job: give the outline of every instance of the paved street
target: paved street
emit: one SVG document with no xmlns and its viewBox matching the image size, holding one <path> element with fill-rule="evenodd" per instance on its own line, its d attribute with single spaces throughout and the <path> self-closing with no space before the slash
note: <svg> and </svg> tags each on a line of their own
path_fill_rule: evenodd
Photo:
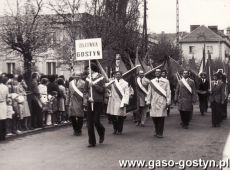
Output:
<svg viewBox="0 0 230 170">
<path fill-rule="evenodd" d="M 172 115 L 166 119 L 164 139 L 153 138 L 153 130 L 152 121 L 149 119 L 146 124 L 146 127 L 136 127 L 129 116 L 125 122 L 124 130 L 124 134 L 120 136 L 116 136 L 112 134 L 112 126 L 108 124 L 106 119 L 103 119 L 103 123 L 106 127 L 106 136 L 104 144 L 99 144 L 94 148 L 87 148 L 87 132 L 85 126 L 83 129 L 83 135 L 79 137 L 73 136 L 71 127 L 66 127 L 24 137 L 14 139 L 0 144 L 0 169 L 3 170 L 93 170 L 114 170 L 121 169 L 117 160 L 124 159 L 153 160 L 172 160 L 177 161 L 181 159 L 186 160 L 193 160 L 201 158 L 207 160 L 212 159 L 217 160 L 221 159 L 224 144 L 230 130 L 230 119 L 226 120 L 221 128 L 212 128 L 210 112 L 204 116 L 199 116 L 196 105 L 195 113 L 190 128 L 186 130 L 181 128 L 179 124 L 180 120 L 178 113 L 175 107 L 172 110 Z"/>
</svg>

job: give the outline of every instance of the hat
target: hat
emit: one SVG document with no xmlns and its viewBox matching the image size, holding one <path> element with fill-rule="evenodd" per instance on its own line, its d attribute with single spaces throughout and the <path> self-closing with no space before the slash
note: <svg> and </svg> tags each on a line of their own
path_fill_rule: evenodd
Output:
<svg viewBox="0 0 230 170">
<path fill-rule="evenodd" d="M 155 72 L 159 71 L 157 72 L 161 72 L 161 69 L 157 68 L 155 71 Z"/>
</svg>

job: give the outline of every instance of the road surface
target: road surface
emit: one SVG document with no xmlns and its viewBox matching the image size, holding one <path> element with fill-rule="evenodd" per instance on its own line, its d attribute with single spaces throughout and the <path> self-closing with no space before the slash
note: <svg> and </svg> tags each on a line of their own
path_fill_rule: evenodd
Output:
<svg viewBox="0 0 230 170">
<path fill-rule="evenodd" d="M 166 118 L 165 124 L 164 139 L 159 139 L 154 137 L 153 124 L 150 118 L 148 119 L 145 127 L 136 127 L 129 115 L 127 118 L 124 127 L 124 133 L 121 135 L 113 135 L 112 125 L 108 124 L 105 118 L 102 121 L 106 128 L 106 134 L 104 144 L 99 144 L 94 148 L 87 148 L 88 140 L 86 128 L 84 127 L 82 136 L 74 136 L 70 126 L 23 137 L 13 139 L 0 144 L 0 170 L 94 170 L 117 170 L 122 169 L 119 165 L 119 160 L 172 160 L 176 161 L 183 160 L 196 160 L 200 159 L 207 160 L 214 160 L 219 161 L 222 157 L 222 153 L 226 139 L 230 131 L 230 118 L 224 121 L 221 128 L 211 128 L 211 115 L 210 110 L 205 116 L 201 116 L 198 112 L 198 108 L 196 105 L 194 112 L 193 120 L 189 129 L 182 129 L 180 126 L 180 118 L 177 109 L 174 107 L 171 111 L 172 114 Z M 160 168 L 166 170 L 179 169 L 178 166 L 174 168 Z M 147 168 L 131 168 L 134 169 L 149 169 Z M 201 168 L 189 168 L 192 169 L 203 169 Z M 218 169 L 216 168 L 207 168 L 210 169 Z"/>
</svg>

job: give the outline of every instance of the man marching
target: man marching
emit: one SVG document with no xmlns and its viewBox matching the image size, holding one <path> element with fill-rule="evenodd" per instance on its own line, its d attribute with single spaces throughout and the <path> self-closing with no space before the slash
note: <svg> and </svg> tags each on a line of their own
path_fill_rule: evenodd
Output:
<svg viewBox="0 0 230 170">
<path fill-rule="evenodd" d="M 83 119 L 84 115 L 83 100 L 83 94 L 85 86 L 85 80 L 87 76 L 87 73 L 85 72 L 81 74 L 79 78 L 74 78 L 74 79 L 70 81 L 69 87 L 70 93 L 70 113 L 69 117 L 74 131 L 74 135 L 79 136 L 82 134 Z"/>
<path fill-rule="evenodd" d="M 222 109 L 225 99 L 225 93 L 224 84 L 220 79 L 220 75 L 217 73 L 216 72 L 213 76 L 213 81 L 211 83 L 210 100 L 212 112 L 212 127 L 219 127 L 221 126 L 222 114 L 223 109 Z"/>
<path fill-rule="evenodd" d="M 209 94 L 208 93 L 210 84 L 209 83 L 209 82 L 206 77 L 206 73 L 202 72 L 201 74 L 200 72 L 200 80 L 199 87 L 197 92 L 198 92 L 199 99 L 199 103 L 200 111 L 201 115 L 203 116 L 206 111 L 207 113 L 208 105 L 208 98 Z"/>
<path fill-rule="evenodd" d="M 150 81 L 147 98 L 147 102 L 148 106 L 150 104 L 151 106 L 150 111 L 150 115 L 152 118 L 153 122 L 155 126 L 155 132 L 156 132 L 155 136 L 159 138 L 163 138 L 164 122 L 165 118 L 167 115 L 167 107 L 170 105 L 171 101 L 171 92 L 169 82 L 167 79 L 161 77 L 161 71 L 160 69 L 156 69 L 155 74 L 156 78 L 155 78 Z"/>
<path fill-rule="evenodd" d="M 84 101 L 89 101 L 83 103 L 84 106 L 88 106 L 87 118 L 88 128 L 89 143 L 88 147 L 95 147 L 96 145 L 96 140 L 95 136 L 94 127 L 95 126 L 99 135 L 99 143 L 103 143 L 105 134 L 105 129 L 103 125 L 101 124 L 100 119 L 100 115 L 103 111 L 103 98 L 105 89 L 104 84 L 105 86 L 105 81 L 103 76 L 102 75 L 98 73 L 98 69 L 96 65 L 95 64 L 91 64 L 92 76 L 92 82 L 89 77 L 87 78 L 86 79 L 86 84 L 84 94 Z M 92 88 L 92 93 L 91 95 L 90 88 Z M 91 103 L 93 103 L 93 109 L 91 104 Z"/>
<path fill-rule="evenodd" d="M 128 82 L 121 78 L 122 74 L 121 71 L 116 71 L 114 75 L 115 77 L 115 79 L 111 81 L 113 82 L 108 83 L 108 86 L 111 86 L 111 95 L 109 98 L 107 109 L 107 113 L 111 115 L 113 124 L 114 132 L 113 134 L 116 134 L 121 135 L 123 130 L 123 127 L 124 119 L 126 115 L 126 106 L 128 105 L 129 101 L 129 89 Z"/>
<path fill-rule="evenodd" d="M 139 126 L 139 125 L 143 127 L 145 125 L 146 115 L 149 110 L 149 106 L 145 104 L 147 103 L 146 102 L 148 91 L 148 86 L 150 82 L 145 76 L 144 78 L 144 73 L 141 69 L 140 71 L 136 81 L 137 81 L 137 106 L 138 110 L 136 114 L 137 118 L 137 122 L 136 125 Z"/>
<path fill-rule="evenodd" d="M 178 102 L 178 109 L 180 112 L 181 119 L 182 123 L 181 124 L 183 128 L 188 129 L 189 123 L 190 122 L 193 110 L 193 103 L 195 103 L 196 99 L 196 97 L 195 84 L 193 80 L 189 78 L 189 74 L 187 70 L 186 69 L 183 73 L 183 77 L 179 81 L 176 89 L 175 96 L 175 102 Z"/>
</svg>

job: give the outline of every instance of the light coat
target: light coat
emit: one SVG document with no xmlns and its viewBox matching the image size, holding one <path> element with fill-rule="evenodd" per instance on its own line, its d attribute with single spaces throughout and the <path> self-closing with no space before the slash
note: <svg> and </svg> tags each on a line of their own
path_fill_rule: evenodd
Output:
<svg viewBox="0 0 230 170">
<path fill-rule="evenodd" d="M 0 120 L 3 120 L 7 118 L 7 105 L 6 103 L 7 97 L 9 93 L 8 87 L 6 85 L 2 84 L 0 84 L 0 110 L 1 108 L 0 115 Z"/>
<path fill-rule="evenodd" d="M 120 78 L 119 82 L 118 82 L 124 95 L 123 96 L 121 99 L 116 89 L 115 88 L 115 81 L 112 85 L 111 83 L 111 96 L 109 98 L 107 109 L 107 113 L 111 115 L 124 116 L 126 116 L 126 108 L 122 106 L 124 106 L 124 104 L 128 105 L 129 101 L 129 88 L 128 84 L 125 80 L 121 79 Z"/>
<path fill-rule="evenodd" d="M 171 103 L 171 93 L 169 81 L 166 79 L 161 77 L 160 79 L 159 77 L 159 81 L 158 83 L 158 78 L 154 78 L 154 79 L 150 81 L 153 81 L 159 84 L 159 85 L 166 93 L 166 97 L 159 93 L 159 91 L 155 88 L 153 88 L 153 85 L 149 84 L 148 91 L 147 100 L 147 104 L 149 104 L 151 105 L 150 112 L 150 116 L 153 117 L 163 117 L 167 116 L 167 105 L 170 105 Z"/>
</svg>

